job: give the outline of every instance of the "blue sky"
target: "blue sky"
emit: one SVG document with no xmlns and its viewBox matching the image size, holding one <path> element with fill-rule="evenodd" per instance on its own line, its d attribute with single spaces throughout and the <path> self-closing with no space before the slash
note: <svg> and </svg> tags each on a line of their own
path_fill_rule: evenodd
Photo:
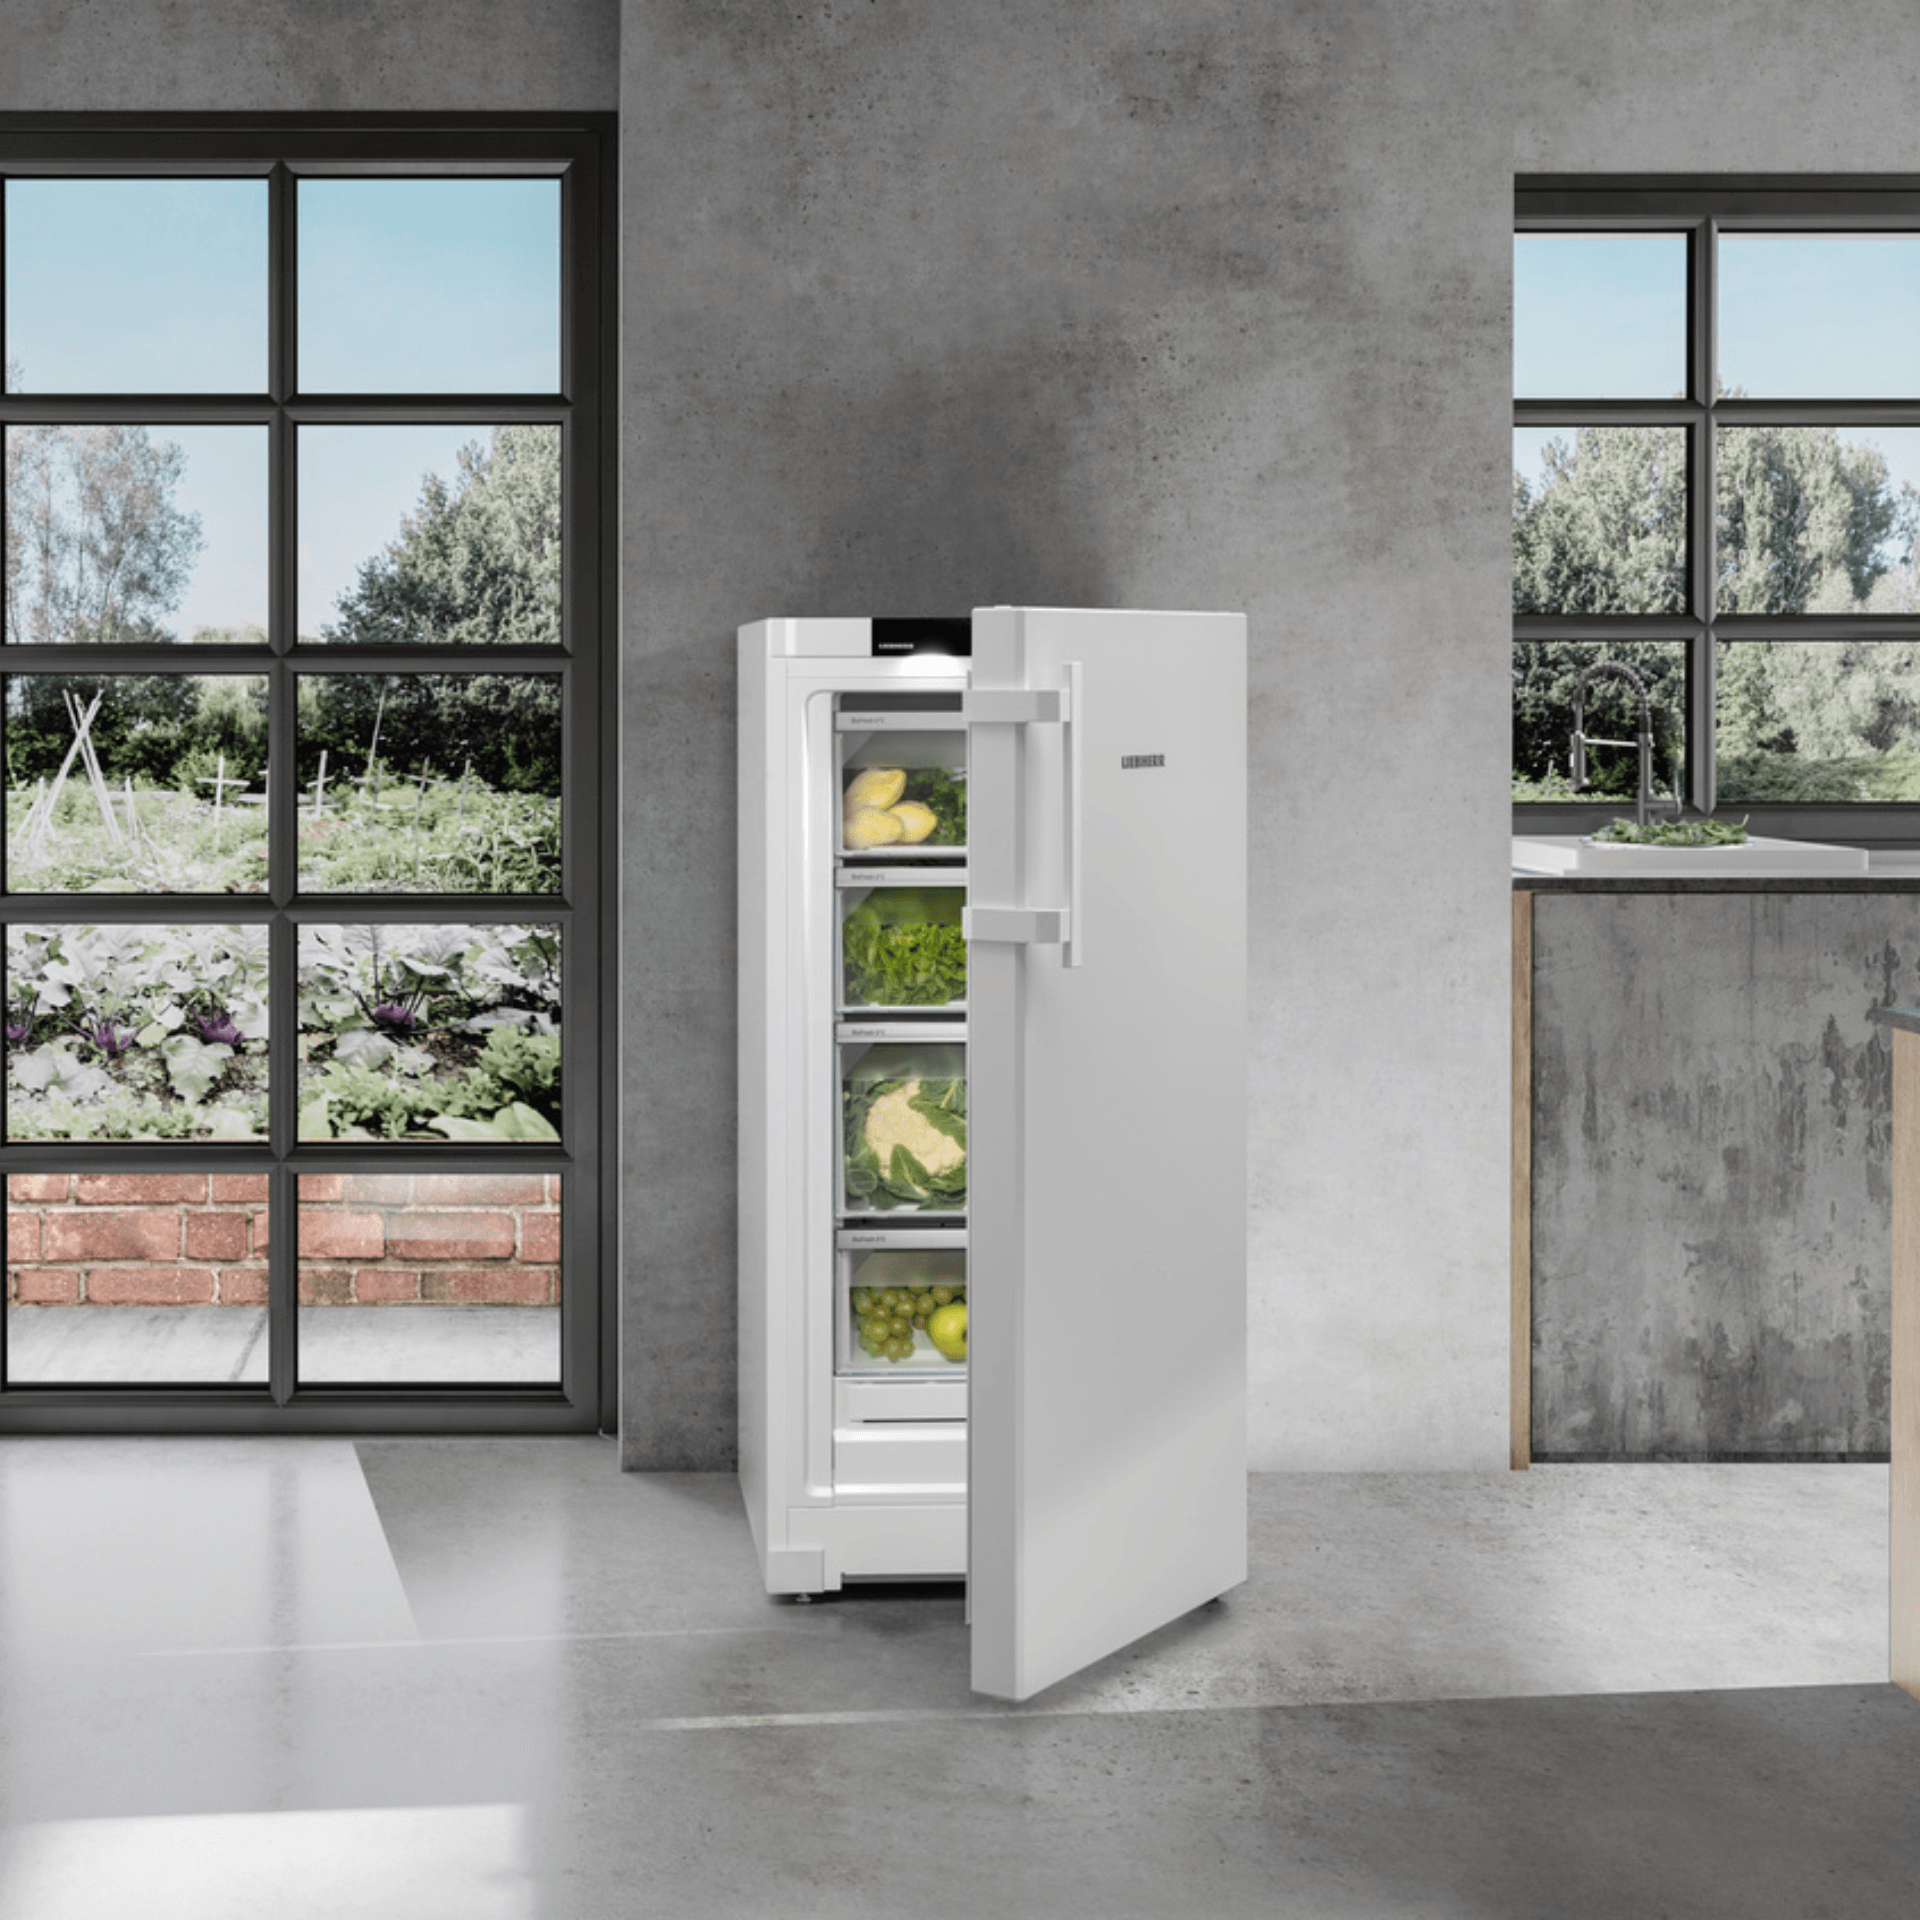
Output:
<svg viewBox="0 0 1920 1920">
<path fill-rule="evenodd" d="M 1683 395 L 1686 387 L 1686 244 L 1684 235 L 1523 234 L 1515 238 L 1515 396 L 1522 398 L 1669 398 Z"/>
<path fill-rule="evenodd" d="M 9 384 L 27 392 L 260 393 L 267 386 L 267 183 L 263 180 L 14 180 L 5 185 L 6 345 Z M 314 179 L 298 183 L 300 383 L 306 392 L 556 392 L 559 385 L 559 182 L 549 179 Z M 458 447 L 488 437 L 486 425 L 331 429 L 303 435 L 298 545 L 300 632 L 314 635 L 361 565 L 392 538 L 429 470 L 451 476 Z M 169 621 L 184 638 L 201 625 L 265 624 L 266 453 L 264 428 L 154 428 L 188 454 L 177 504 L 200 513 L 207 542 L 186 597 Z"/>
<path fill-rule="evenodd" d="M 1717 349 L 1722 384 L 1756 398 L 1905 398 L 1920 395 L 1920 236 L 1889 234 L 1807 235 L 1727 233 L 1719 239 Z M 1515 239 L 1515 396 L 1522 398 L 1668 398 L 1685 390 L 1686 246 L 1682 234 L 1523 234 Z M 1920 428 L 1847 427 L 1843 439 L 1879 448 L 1896 480 L 1920 486 Z M 1527 429 L 1514 432 L 1515 468 L 1533 478 L 1548 438 L 1573 438 L 1573 429 Z"/>
</svg>

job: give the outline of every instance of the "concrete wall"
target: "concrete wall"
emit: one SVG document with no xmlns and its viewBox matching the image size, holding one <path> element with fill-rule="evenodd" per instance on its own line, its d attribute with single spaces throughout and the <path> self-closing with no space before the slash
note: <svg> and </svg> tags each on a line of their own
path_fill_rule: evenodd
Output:
<svg viewBox="0 0 1920 1920">
<path fill-rule="evenodd" d="M 0 0 L 0 112 L 362 111 L 431 112 L 557 109 L 608 111 L 619 105 L 620 0 Z"/>
<path fill-rule="evenodd" d="M 1537 1458 L 1883 1457 L 1889 1444 L 1891 1049 L 1870 1011 L 1920 995 L 1920 898 L 1820 893 L 1540 895 L 1535 902 L 1533 1447 Z"/>
<path fill-rule="evenodd" d="M 936 612 L 994 600 L 1243 606 L 1254 631 L 1254 1454 L 1263 1467 L 1492 1466 L 1504 1458 L 1505 1344 L 1508 213 L 1514 168 L 1920 169 L 1916 32 L 1900 0 L 1726 0 L 1295 0 L 983 0 L 966 8 L 839 0 L 434 0 L 0 0 L 0 110 L 609 107 L 623 113 L 624 768 L 624 1456 L 631 1465 L 718 1467 L 731 1461 L 732 628 L 766 612 Z"/>
<path fill-rule="evenodd" d="M 763 613 L 938 612 L 991 600 L 1244 606 L 1254 620 L 1253 1452 L 1261 1467 L 1497 1466 L 1506 1448 L 1508 465 L 1511 191 L 1515 170 L 1920 170 L 1920 32 L 1899 3 L 1665 0 L 1295 0 L 989 0 L 967 7 L 629 0 L 624 11 L 627 994 L 625 1455 L 631 1463 L 707 1466 L 729 1458 L 731 871 L 701 858 L 731 801 L 731 628 Z"/>
<path fill-rule="evenodd" d="M 699 1466 L 727 1459 L 732 873 L 714 838 L 730 805 L 733 625 L 768 613 L 934 613 L 994 602 L 1246 608 L 1253 620 L 1254 1435 L 1260 1465 L 1491 1464 L 1503 1448 L 1505 1117 L 1506 430 L 1511 176 L 1501 118 L 1465 107 L 1501 50 L 1492 9 L 1392 6 L 988 4 L 628 6 L 624 59 L 628 839 L 627 1458 Z"/>
</svg>

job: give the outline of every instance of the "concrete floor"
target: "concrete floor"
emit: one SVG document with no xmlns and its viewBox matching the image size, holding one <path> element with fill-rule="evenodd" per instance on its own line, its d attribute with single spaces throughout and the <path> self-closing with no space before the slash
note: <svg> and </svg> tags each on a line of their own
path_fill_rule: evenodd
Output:
<svg viewBox="0 0 1920 1920">
<path fill-rule="evenodd" d="M 865 1589 L 802 1608 L 761 1595 L 735 1485 L 727 1476 L 620 1476 L 610 1440 L 9 1440 L 0 1446 L 0 1913 L 39 1920 L 358 1914 L 444 1920 L 618 1920 L 622 1915 L 1249 1920 L 1642 1920 L 1642 1916 L 1910 1920 L 1920 1879 L 1920 1703 L 1886 1684 L 1886 1469 L 1873 1467 L 1563 1467 L 1522 1474 L 1258 1478 L 1250 1586 L 1018 1709 L 971 1697 L 957 1590 Z"/>
</svg>

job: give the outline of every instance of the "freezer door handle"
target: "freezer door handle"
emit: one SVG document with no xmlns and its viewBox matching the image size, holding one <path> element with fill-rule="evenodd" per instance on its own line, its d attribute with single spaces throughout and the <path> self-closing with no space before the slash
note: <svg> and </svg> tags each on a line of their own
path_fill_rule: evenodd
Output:
<svg viewBox="0 0 1920 1920">
<path fill-rule="evenodd" d="M 1064 945 L 1070 937 L 1069 915 L 1064 909 L 1030 909 L 969 906 L 963 909 L 963 935 L 969 941 L 1024 945 Z"/>
<path fill-rule="evenodd" d="M 1064 664 L 1064 684 L 1057 688 L 971 688 L 964 697 L 965 717 L 970 725 L 1060 724 L 1062 731 L 1062 823 L 1063 833 L 1062 866 L 1068 901 L 1063 909 L 966 908 L 962 917 L 967 939 L 1060 946 L 1062 967 L 1075 968 L 1081 965 L 1083 772 L 1082 663 Z"/>
<path fill-rule="evenodd" d="M 1083 751 L 1083 664 L 1077 661 L 1064 664 L 1066 712 L 1063 717 L 1064 771 L 1064 843 L 1063 860 L 1067 890 L 1066 925 L 1061 944 L 1063 968 L 1076 968 L 1081 965 L 1082 893 Z"/>
</svg>

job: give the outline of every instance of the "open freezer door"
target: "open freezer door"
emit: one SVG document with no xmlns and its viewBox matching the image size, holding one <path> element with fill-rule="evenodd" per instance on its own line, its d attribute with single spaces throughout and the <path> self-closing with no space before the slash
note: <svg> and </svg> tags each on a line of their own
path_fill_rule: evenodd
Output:
<svg viewBox="0 0 1920 1920">
<path fill-rule="evenodd" d="M 993 608 L 974 613 L 969 798 L 970 1608 L 974 1688 L 1022 1700 L 1246 1579 L 1246 636 L 1243 616 Z"/>
</svg>

